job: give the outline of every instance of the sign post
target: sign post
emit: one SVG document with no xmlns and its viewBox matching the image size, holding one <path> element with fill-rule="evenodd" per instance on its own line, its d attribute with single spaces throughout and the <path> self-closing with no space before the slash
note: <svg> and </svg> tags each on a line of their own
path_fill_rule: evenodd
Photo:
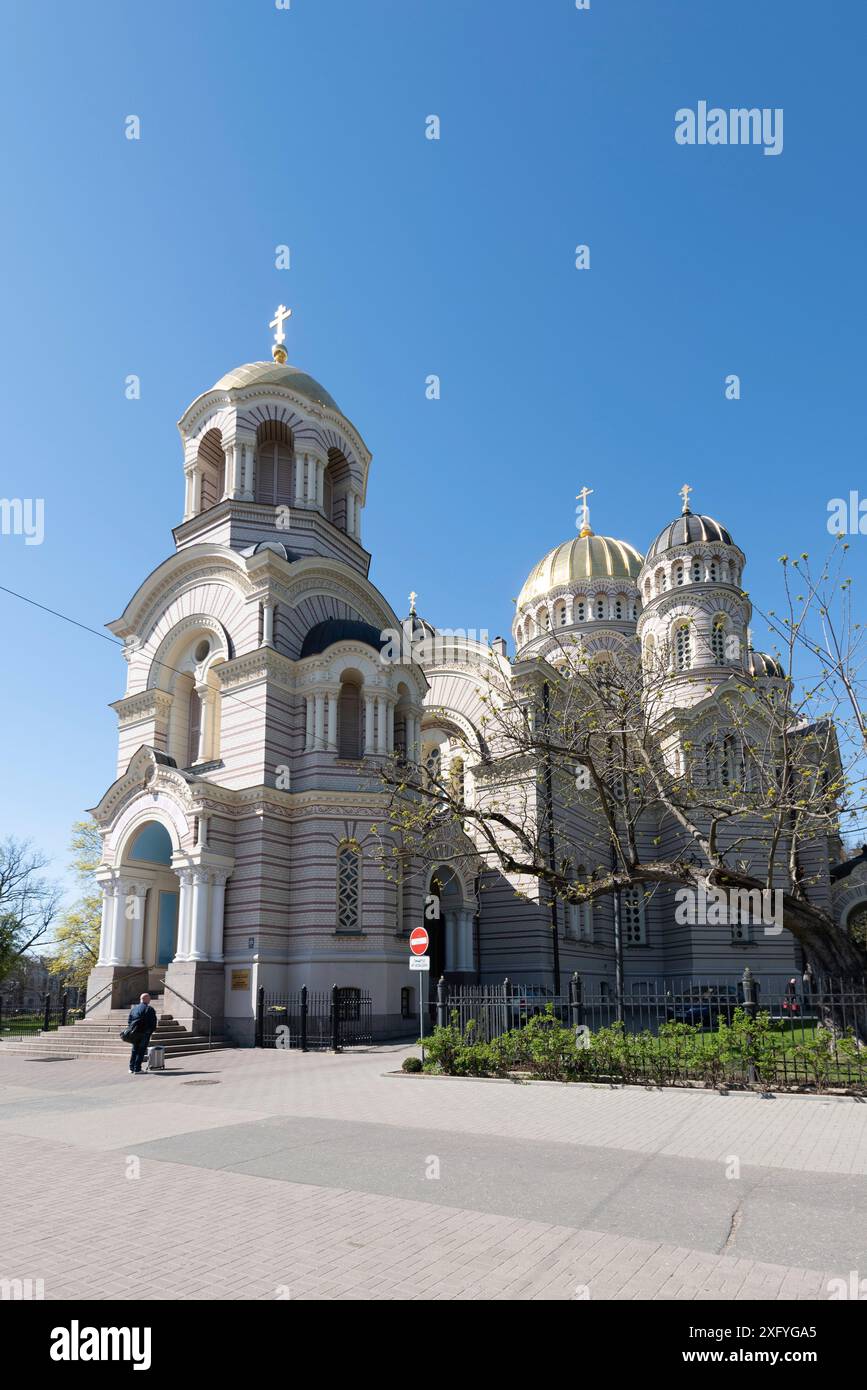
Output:
<svg viewBox="0 0 867 1390">
<path fill-rule="evenodd" d="M 424 1001 L 426 993 L 425 987 L 430 969 L 430 959 L 427 953 L 429 945 L 429 934 L 425 927 L 417 927 L 410 933 L 409 942 L 411 954 L 409 964 L 410 970 L 423 973 L 425 978 L 419 983 L 419 1013 L 421 1056 L 422 1066 L 424 1063 Z"/>
</svg>

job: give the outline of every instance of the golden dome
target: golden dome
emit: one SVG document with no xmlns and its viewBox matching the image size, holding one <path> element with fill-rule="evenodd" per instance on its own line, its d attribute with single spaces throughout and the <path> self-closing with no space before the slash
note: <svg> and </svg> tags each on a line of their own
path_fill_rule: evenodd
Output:
<svg viewBox="0 0 867 1390">
<path fill-rule="evenodd" d="M 630 543 L 610 537 L 589 534 L 579 536 L 558 546 L 547 554 L 532 570 L 521 591 L 517 601 L 517 609 L 557 588 L 574 582 L 599 578 L 621 578 L 635 582 L 643 562 L 643 557 Z"/>
</svg>

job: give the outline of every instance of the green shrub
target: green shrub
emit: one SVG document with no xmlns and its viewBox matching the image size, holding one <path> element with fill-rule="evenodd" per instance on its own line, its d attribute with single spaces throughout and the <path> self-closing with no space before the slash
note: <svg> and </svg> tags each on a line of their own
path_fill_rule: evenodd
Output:
<svg viewBox="0 0 867 1390">
<path fill-rule="evenodd" d="M 404 1059 L 402 1065 L 402 1071 L 409 1073 L 420 1073 L 424 1069 L 420 1058 L 413 1056 L 409 1056 Z"/>
</svg>

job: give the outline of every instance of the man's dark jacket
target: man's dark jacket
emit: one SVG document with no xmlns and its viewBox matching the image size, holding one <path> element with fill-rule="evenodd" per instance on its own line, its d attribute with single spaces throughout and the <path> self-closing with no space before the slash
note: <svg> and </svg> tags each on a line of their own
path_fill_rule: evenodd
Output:
<svg viewBox="0 0 867 1390">
<path fill-rule="evenodd" d="M 155 1011 L 150 1004 L 139 1003 L 130 1009 L 128 1020 L 128 1029 L 132 1030 L 135 1041 L 140 1042 L 151 1034 L 156 1029 L 158 1021 Z"/>
</svg>

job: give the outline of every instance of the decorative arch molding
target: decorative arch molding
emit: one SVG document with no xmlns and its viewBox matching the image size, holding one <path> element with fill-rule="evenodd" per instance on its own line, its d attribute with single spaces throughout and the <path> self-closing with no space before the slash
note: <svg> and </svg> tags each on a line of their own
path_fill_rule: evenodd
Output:
<svg viewBox="0 0 867 1390">
<path fill-rule="evenodd" d="M 488 756 L 487 746 L 478 729 L 466 716 L 450 708 L 439 706 L 425 706 L 422 722 L 422 736 L 426 730 L 437 729 L 453 737 L 457 734 L 459 741 L 483 758 Z"/>
<path fill-rule="evenodd" d="M 862 906 L 867 906 L 867 867 L 859 865 L 845 881 L 845 887 L 834 885 L 833 900 L 835 917 L 842 930 L 848 927 L 848 920 L 854 910 Z"/>
<path fill-rule="evenodd" d="M 119 846 L 125 851 L 130 835 L 148 820 L 157 820 L 164 825 L 171 837 L 174 851 L 193 847 L 194 801 L 188 781 L 151 748 L 143 746 L 132 757 L 125 773 L 112 784 L 96 807 L 90 811 L 103 836 L 103 854 L 106 863 L 116 866 L 120 863 Z"/>
<path fill-rule="evenodd" d="M 192 587 L 207 581 L 221 582 L 233 587 L 244 600 L 256 591 L 248 575 L 245 558 L 223 546 L 199 542 L 170 557 L 154 570 L 135 593 L 120 617 L 106 626 L 119 638 L 132 639 L 135 645 L 143 645 L 162 613 L 171 601 Z"/>
<path fill-rule="evenodd" d="M 217 660 L 229 661 L 235 656 L 234 648 L 229 634 L 221 622 L 203 612 L 187 616 L 174 625 L 161 641 L 152 659 L 147 681 L 147 689 L 166 688 L 161 682 L 164 665 L 172 648 L 187 635 L 200 631 L 206 631 L 216 638 L 218 645 L 218 650 L 210 655 L 209 664 Z M 168 675 L 173 676 L 175 672 L 169 671 Z"/>
<path fill-rule="evenodd" d="M 432 845 L 425 853 L 426 865 L 424 875 L 424 892 L 430 894 L 432 880 L 437 868 L 446 868 L 452 873 L 459 885 L 464 906 L 475 908 L 477 900 L 474 879 L 481 866 L 476 852 L 468 838 L 456 835 L 452 841 L 445 839 Z M 468 855 L 472 864 L 472 868 L 466 867 Z"/>
<path fill-rule="evenodd" d="M 179 422 L 178 427 L 185 443 L 218 419 L 222 430 L 232 435 L 237 431 L 254 433 L 258 425 L 268 418 L 283 419 L 296 434 L 297 440 L 313 447 L 318 441 L 325 451 L 330 447 L 340 448 L 365 481 L 371 455 L 355 426 L 341 413 L 292 390 L 290 385 L 254 385 L 228 390 L 209 390 L 194 400 Z"/>
<path fill-rule="evenodd" d="M 291 580 L 287 580 L 288 564 L 275 557 L 273 552 L 259 552 L 257 556 L 251 557 L 251 575 L 255 573 L 256 561 L 264 566 L 277 565 L 274 593 L 278 600 L 296 608 L 307 599 L 325 596 L 352 605 L 361 619 L 381 629 L 388 628 L 400 631 L 400 621 L 384 598 L 374 586 L 343 562 L 330 558 L 326 562 L 318 555 L 294 562 L 291 567 Z"/>
</svg>

